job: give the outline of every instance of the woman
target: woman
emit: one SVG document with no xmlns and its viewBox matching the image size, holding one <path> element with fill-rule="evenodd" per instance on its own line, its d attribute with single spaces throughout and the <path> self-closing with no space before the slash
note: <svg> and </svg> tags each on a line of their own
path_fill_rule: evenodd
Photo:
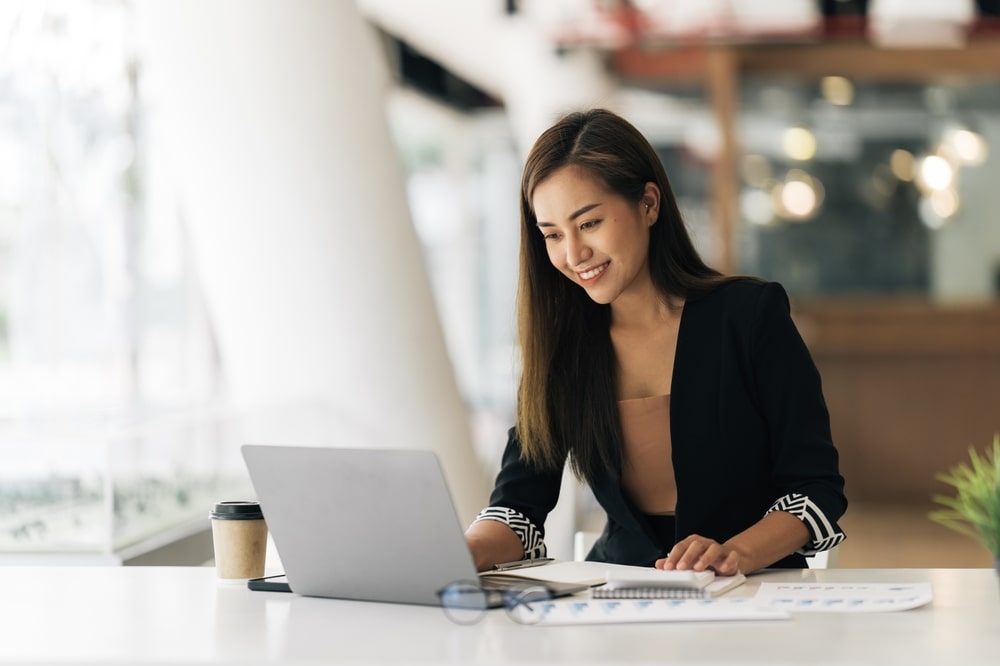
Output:
<svg viewBox="0 0 1000 666">
<path fill-rule="evenodd" d="M 607 514 L 607 523 L 587 559 L 670 569 L 713 570 L 724 576 L 768 567 L 804 567 L 806 555 L 832 548 L 845 538 L 836 523 L 847 507 L 818 372 L 790 317 L 788 299 L 780 284 L 723 276 L 700 260 L 686 231 L 664 169 L 653 148 L 631 124 L 609 111 L 597 109 L 565 116 L 538 138 L 527 159 L 521 183 L 521 237 L 518 318 L 522 363 L 517 412 L 490 502 L 465 533 L 478 569 L 485 570 L 497 563 L 544 555 L 543 522 L 556 503 L 565 461 L 588 484 Z"/>
</svg>

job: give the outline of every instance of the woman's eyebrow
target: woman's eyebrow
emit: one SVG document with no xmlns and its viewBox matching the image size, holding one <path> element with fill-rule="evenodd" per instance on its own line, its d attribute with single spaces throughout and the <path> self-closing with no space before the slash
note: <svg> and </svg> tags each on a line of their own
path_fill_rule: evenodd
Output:
<svg viewBox="0 0 1000 666">
<path fill-rule="evenodd" d="M 586 205 L 575 211 L 569 216 L 568 220 L 574 220 L 587 212 L 600 205 L 599 203 L 592 203 Z M 545 226 L 554 226 L 552 222 L 538 221 L 536 225 L 540 227 Z"/>
</svg>

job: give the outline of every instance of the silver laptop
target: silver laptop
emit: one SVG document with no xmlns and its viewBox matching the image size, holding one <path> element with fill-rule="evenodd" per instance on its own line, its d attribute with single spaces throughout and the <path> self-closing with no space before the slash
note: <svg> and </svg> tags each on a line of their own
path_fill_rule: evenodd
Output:
<svg viewBox="0 0 1000 666">
<path fill-rule="evenodd" d="M 432 451 L 243 445 L 242 454 L 292 592 L 308 596 L 432 605 L 440 605 L 439 591 L 453 581 L 477 581 L 477 573 L 437 456 Z M 553 593 L 557 596 L 578 591 L 586 586 L 554 586 Z M 502 591 L 491 592 L 490 606 L 501 604 Z"/>
</svg>

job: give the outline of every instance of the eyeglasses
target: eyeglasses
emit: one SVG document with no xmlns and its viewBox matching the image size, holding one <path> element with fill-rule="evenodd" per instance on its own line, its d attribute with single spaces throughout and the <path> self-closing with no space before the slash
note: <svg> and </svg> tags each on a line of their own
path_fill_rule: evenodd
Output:
<svg viewBox="0 0 1000 666">
<path fill-rule="evenodd" d="M 456 624 L 471 625 L 479 621 L 490 607 L 489 600 L 490 593 L 502 593 L 502 606 L 510 618 L 521 624 L 536 624 L 542 619 L 548 610 L 548 603 L 552 598 L 552 594 L 546 586 L 532 584 L 516 585 L 500 590 L 486 590 L 478 583 L 470 581 L 456 581 L 437 591 L 442 607 L 447 617 Z"/>
</svg>

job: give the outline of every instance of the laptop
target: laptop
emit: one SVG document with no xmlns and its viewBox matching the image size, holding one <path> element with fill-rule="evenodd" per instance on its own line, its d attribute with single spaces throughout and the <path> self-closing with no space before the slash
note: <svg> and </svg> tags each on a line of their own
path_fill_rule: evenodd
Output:
<svg viewBox="0 0 1000 666">
<path fill-rule="evenodd" d="M 240 448 L 285 573 L 289 591 L 308 596 L 440 606 L 439 591 L 452 582 L 479 580 L 438 458 L 433 451 L 279 446 L 246 444 Z M 545 583 L 553 596 L 563 596 L 587 589 L 586 585 Z M 503 586 L 491 580 L 486 593 L 489 607 L 502 606 Z M 279 580 L 258 579 L 257 589 L 284 589 Z"/>
</svg>

